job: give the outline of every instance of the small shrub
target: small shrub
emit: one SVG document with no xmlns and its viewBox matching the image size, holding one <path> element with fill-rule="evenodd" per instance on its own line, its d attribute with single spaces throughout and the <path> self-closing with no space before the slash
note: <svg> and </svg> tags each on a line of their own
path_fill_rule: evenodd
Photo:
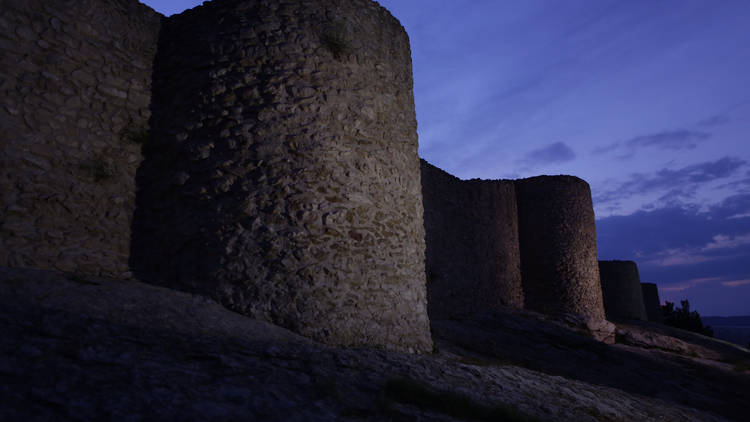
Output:
<svg viewBox="0 0 750 422">
<path fill-rule="evenodd" d="M 80 164 L 81 169 L 89 173 L 91 177 L 93 177 L 96 182 L 101 182 L 110 179 L 116 175 L 116 167 L 110 162 L 106 160 L 101 156 L 98 156 Z"/>
<path fill-rule="evenodd" d="M 322 45 L 326 47 L 338 61 L 340 59 L 351 50 L 351 45 L 346 36 L 346 32 L 343 26 L 337 26 L 332 26 L 328 28 L 322 33 L 320 38 Z"/>
<path fill-rule="evenodd" d="M 667 301 L 661 308 L 664 324 L 685 330 L 694 332 L 711 337 L 713 337 L 713 329 L 709 326 L 704 326 L 698 312 L 690 310 L 690 305 L 688 300 L 681 300 L 681 307 L 675 308 L 674 303 Z"/>
<path fill-rule="evenodd" d="M 123 139 L 129 142 L 139 144 L 145 144 L 149 141 L 150 137 L 150 132 L 148 128 L 142 127 L 134 128 L 130 127 L 126 127 L 121 130 L 120 134 Z"/>
</svg>

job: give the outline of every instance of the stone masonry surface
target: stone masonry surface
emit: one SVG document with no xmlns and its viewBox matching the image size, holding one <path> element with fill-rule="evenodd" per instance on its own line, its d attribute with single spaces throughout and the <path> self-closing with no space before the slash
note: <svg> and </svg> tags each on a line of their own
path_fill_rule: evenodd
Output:
<svg viewBox="0 0 750 422">
<path fill-rule="evenodd" d="M 640 279 L 636 263 L 632 261 L 610 260 L 612 261 L 599 261 L 599 268 L 605 311 L 608 319 L 624 318 L 629 319 L 647 320 L 647 316 L 642 293 Z"/>
<path fill-rule="evenodd" d="M 653 283 L 641 283 L 641 289 L 646 313 L 648 321 L 657 322 L 662 322 L 662 318 L 660 302 L 657 285 Z"/>
<path fill-rule="evenodd" d="M 539 176 L 515 181 L 515 188 L 518 207 L 522 281 L 526 308 L 546 313 L 569 313 L 583 315 L 596 320 L 605 319 L 597 258 L 595 221 L 589 185 L 582 179 L 571 176 Z"/>
<path fill-rule="evenodd" d="M 144 161 L 137 175 L 138 195 L 134 223 L 131 265 L 140 279 L 212 296 L 233 310 L 285 327 L 331 345 L 374 345 L 422 352 L 432 350 L 426 306 L 423 214 L 409 41 L 403 27 L 384 9 L 370 0 L 214 1 L 165 20 L 154 67 L 152 138 L 144 149 Z"/>
<path fill-rule="evenodd" d="M 216 0 L 167 19 L 135 0 L 32 1 L 4 0 L 0 18 L 1 166 L 0 265 L 54 269 L 85 274 L 131 278 L 211 296 L 235 311 L 274 323 L 332 345 L 374 345 L 422 353 L 431 349 L 424 272 L 431 278 L 430 313 L 445 315 L 505 306 L 603 317 L 590 193 L 587 183 L 573 177 L 543 177 L 514 181 L 459 180 L 418 160 L 409 41 L 404 29 L 387 11 L 371 0 Z"/>
<path fill-rule="evenodd" d="M 160 24 L 160 15 L 138 2 L 129 0 L 88 0 L 66 1 L 29 0 L 2 0 L 0 10 L 0 203 L 0 265 L 54 269 L 98 275 L 129 277 L 128 260 L 132 217 L 135 200 L 135 174 L 141 159 L 139 141 L 147 132 L 149 113 L 151 70 Z"/>
<path fill-rule="evenodd" d="M 422 160 L 422 186 L 426 239 L 426 266 L 428 286 L 428 307 L 431 319 L 437 316 L 447 317 L 463 313 L 496 309 L 500 305 L 523 308 L 518 237 L 517 212 L 513 180 L 461 180 Z"/>
</svg>

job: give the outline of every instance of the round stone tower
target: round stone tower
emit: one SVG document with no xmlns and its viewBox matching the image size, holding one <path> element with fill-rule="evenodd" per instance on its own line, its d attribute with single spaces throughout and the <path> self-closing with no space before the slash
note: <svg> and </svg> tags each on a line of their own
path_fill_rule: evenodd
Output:
<svg viewBox="0 0 750 422">
<path fill-rule="evenodd" d="M 647 320 L 647 316 L 643 298 L 638 270 L 636 263 L 631 261 L 610 260 L 612 261 L 599 261 L 599 267 L 605 311 L 608 319 L 615 319 L 619 318 L 630 319 Z"/>
<path fill-rule="evenodd" d="M 589 185 L 582 179 L 571 176 L 539 176 L 516 181 L 516 193 L 518 209 L 522 283 L 524 290 L 524 303 L 526 308 L 546 313 L 573 313 L 599 320 L 604 319 L 604 313 L 597 260 L 595 221 Z"/>
<path fill-rule="evenodd" d="M 653 283 L 641 283 L 641 289 L 646 313 L 648 321 L 657 322 L 662 322 L 661 308 L 657 285 Z"/>
<path fill-rule="evenodd" d="M 216 0 L 165 20 L 155 63 L 152 132 L 138 180 L 138 208 L 135 216 L 132 264 L 138 276 L 154 282 L 210 295 L 238 312 L 278 324 L 330 345 L 372 345 L 424 353 L 432 348 L 426 305 L 423 214 L 409 39 L 401 24 L 384 9 L 371 0 Z"/>
</svg>

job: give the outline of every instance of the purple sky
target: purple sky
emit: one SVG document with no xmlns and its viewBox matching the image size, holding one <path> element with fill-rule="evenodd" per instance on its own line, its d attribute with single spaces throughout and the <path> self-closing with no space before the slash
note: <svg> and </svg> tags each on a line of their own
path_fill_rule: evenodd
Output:
<svg viewBox="0 0 750 422">
<path fill-rule="evenodd" d="M 591 183 L 596 213 L 600 259 L 634 259 L 639 265 L 642 281 L 658 283 L 662 300 L 689 299 L 693 308 L 703 315 L 750 315 L 750 76 L 750 2 L 743 0 L 629 0 L 381 0 L 381 4 L 403 23 L 411 39 L 421 157 L 460 178 L 515 178 L 543 174 L 574 174 Z M 195 6 L 199 1 L 145 0 L 148 5 L 167 15 Z"/>
</svg>

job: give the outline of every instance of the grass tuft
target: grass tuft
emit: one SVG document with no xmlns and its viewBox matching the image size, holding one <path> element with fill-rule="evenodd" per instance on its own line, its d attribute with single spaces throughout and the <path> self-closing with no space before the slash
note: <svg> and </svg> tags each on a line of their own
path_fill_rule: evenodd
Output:
<svg viewBox="0 0 750 422">
<path fill-rule="evenodd" d="M 96 182 L 101 182 L 113 178 L 117 171 L 113 163 L 106 160 L 101 156 L 96 157 L 91 159 L 80 164 L 79 167 L 83 170 L 89 173 L 91 177 L 93 177 Z"/>
<path fill-rule="evenodd" d="M 126 127 L 121 130 L 120 134 L 123 139 L 129 142 L 139 144 L 147 144 L 150 138 L 150 134 L 149 129 L 144 127 L 134 128 Z"/>
<path fill-rule="evenodd" d="M 322 45 L 327 48 L 338 61 L 351 50 L 351 44 L 346 37 L 344 28 L 340 26 L 331 26 L 322 33 L 320 38 Z"/>
</svg>

